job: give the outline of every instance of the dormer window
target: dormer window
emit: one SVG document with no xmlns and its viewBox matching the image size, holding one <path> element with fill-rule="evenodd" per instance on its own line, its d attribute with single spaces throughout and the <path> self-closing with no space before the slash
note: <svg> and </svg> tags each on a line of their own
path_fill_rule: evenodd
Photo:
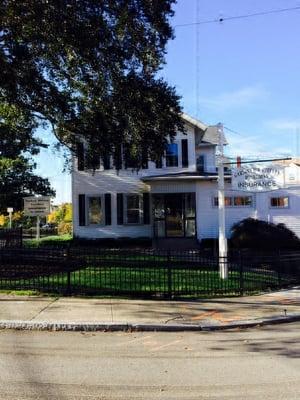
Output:
<svg viewBox="0 0 300 400">
<path fill-rule="evenodd" d="M 166 167 L 178 167 L 178 144 L 176 143 L 171 143 L 166 146 Z"/>
</svg>

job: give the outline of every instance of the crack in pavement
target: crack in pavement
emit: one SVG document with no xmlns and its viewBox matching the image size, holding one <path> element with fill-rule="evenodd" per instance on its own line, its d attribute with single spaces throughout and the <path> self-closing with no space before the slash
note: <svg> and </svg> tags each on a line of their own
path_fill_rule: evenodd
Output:
<svg viewBox="0 0 300 400">
<path fill-rule="evenodd" d="M 34 316 L 28 321 L 32 321 L 39 315 L 48 308 L 55 302 L 60 298 L 58 297 L 55 298 L 55 299 L 51 301 L 43 308 Z"/>
</svg>

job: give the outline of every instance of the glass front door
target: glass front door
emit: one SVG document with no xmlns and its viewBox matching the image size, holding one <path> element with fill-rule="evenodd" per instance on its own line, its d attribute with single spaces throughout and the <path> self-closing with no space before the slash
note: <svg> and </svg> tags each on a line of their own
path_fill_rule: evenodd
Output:
<svg viewBox="0 0 300 400">
<path fill-rule="evenodd" d="M 166 219 L 165 224 L 166 222 L 166 237 L 184 237 L 184 223 L 182 194 L 178 194 L 176 195 L 165 195 L 165 209 Z"/>
<path fill-rule="evenodd" d="M 162 194 L 152 195 L 153 202 L 154 236 L 157 237 L 195 237 L 196 233 L 196 226 L 195 222 L 196 216 L 195 193 L 174 193 L 170 194 Z"/>
</svg>

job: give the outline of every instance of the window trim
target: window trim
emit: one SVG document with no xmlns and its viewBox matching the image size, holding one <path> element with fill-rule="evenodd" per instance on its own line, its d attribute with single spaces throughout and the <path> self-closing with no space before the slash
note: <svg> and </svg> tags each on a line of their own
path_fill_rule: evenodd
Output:
<svg viewBox="0 0 300 400">
<path fill-rule="evenodd" d="M 290 196 L 287 196 L 283 195 L 281 196 L 269 196 L 269 209 L 289 209 L 290 207 Z M 287 198 L 288 202 L 288 205 L 286 206 L 272 206 L 271 204 L 272 198 L 277 199 L 283 198 Z"/>
<path fill-rule="evenodd" d="M 171 142 L 167 144 L 165 152 L 165 167 L 168 168 L 178 168 L 179 166 L 179 143 L 176 141 L 172 142 Z M 177 165 L 168 165 L 167 147 L 168 146 L 170 145 L 176 145 L 177 147 Z"/>
<path fill-rule="evenodd" d="M 104 194 L 98 195 L 100 194 L 94 194 L 96 195 L 91 194 L 87 194 L 89 195 L 86 195 L 86 210 L 87 226 L 92 227 L 106 226 L 105 225 L 105 205 Z M 101 207 L 102 215 L 101 222 L 96 224 L 90 223 L 89 208 L 90 202 L 89 198 L 100 198 L 101 200 Z"/>
<path fill-rule="evenodd" d="M 200 173 L 205 173 L 206 171 L 206 154 L 196 154 L 196 171 Z M 197 161 L 199 157 L 203 157 L 203 171 L 199 171 L 197 165 Z"/>
<path fill-rule="evenodd" d="M 124 193 L 123 202 L 124 206 L 123 213 L 123 225 L 133 226 L 137 226 L 144 225 L 143 216 L 143 194 L 141 193 Z M 128 222 L 127 217 L 127 207 L 128 197 L 130 197 L 131 196 L 138 196 L 139 200 L 139 222 L 133 222 L 135 223 Z"/>
<path fill-rule="evenodd" d="M 245 208 L 253 208 L 254 202 L 254 197 L 253 195 L 249 195 L 241 196 L 243 195 L 238 196 L 234 195 L 225 195 L 225 199 L 228 198 L 230 198 L 231 205 L 225 205 L 225 208 L 233 208 L 235 209 L 240 208 L 244 209 Z M 249 205 L 235 205 L 234 203 L 234 199 L 238 197 L 242 197 L 247 198 L 247 197 L 251 198 L 251 204 Z M 215 201 L 215 199 L 218 199 L 218 196 L 214 195 L 212 197 L 212 201 L 211 201 L 213 209 L 214 208 L 218 208 L 218 203 L 216 206 Z"/>
</svg>

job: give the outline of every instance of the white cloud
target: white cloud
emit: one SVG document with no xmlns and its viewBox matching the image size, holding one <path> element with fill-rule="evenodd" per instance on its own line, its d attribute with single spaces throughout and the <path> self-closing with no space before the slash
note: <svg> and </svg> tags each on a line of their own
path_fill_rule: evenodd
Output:
<svg viewBox="0 0 300 400">
<path fill-rule="evenodd" d="M 247 136 L 243 137 L 230 134 L 226 133 L 229 142 L 228 151 L 229 154 L 234 157 L 238 155 L 242 156 L 242 158 L 252 159 L 273 158 L 286 157 L 291 155 L 292 151 L 286 145 L 285 147 L 276 145 L 272 146 L 264 140 L 263 136 L 259 135 Z"/>
<path fill-rule="evenodd" d="M 249 86 L 231 92 L 227 92 L 221 93 L 212 98 L 206 97 L 200 97 L 200 104 L 205 107 L 219 111 L 226 111 L 230 109 L 234 109 L 246 107 L 255 104 L 259 101 L 265 100 L 268 96 L 268 92 L 260 86 Z"/>
<path fill-rule="evenodd" d="M 283 118 L 279 119 L 274 119 L 266 122 L 265 125 L 268 129 L 282 131 L 290 131 L 294 133 L 296 129 L 300 129 L 300 119 L 288 119 Z"/>
</svg>

